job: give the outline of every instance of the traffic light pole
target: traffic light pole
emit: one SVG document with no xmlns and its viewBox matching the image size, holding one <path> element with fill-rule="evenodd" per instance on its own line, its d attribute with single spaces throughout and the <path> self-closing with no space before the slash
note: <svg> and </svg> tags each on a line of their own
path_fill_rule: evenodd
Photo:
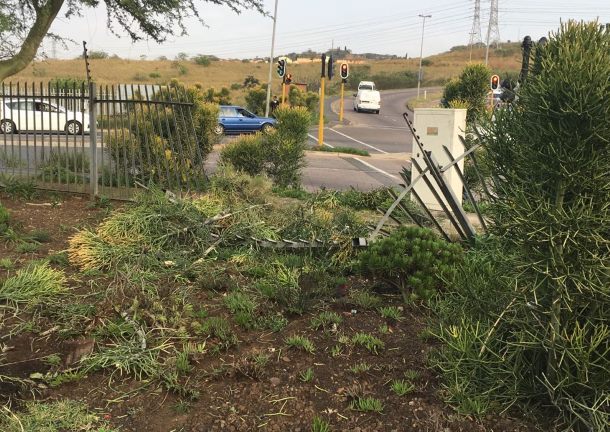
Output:
<svg viewBox="0 0 610 432">
<path fill-rule="evenodd" d="M 320 112 L 319 116 L 318 139 L 318 145 L 322 148 L 324 141 L 324 110 L 325 88 L 325 77 L 323 76 L 321 77 L 320 100 Z"/>
<path fill-rule="evenodd" d="M 278 4 L 278 0 L 275 0 L 275 8 L 273 18 L 273 28 L 272 37 L 271 50 L 269 62 L 269 73 L 268 77 L 267 90 L 265 110 L 265 117 L 269 117 L 269 111 L 271 94 L 272 80 L 272 74 L 274 59 L 274 51 L 276 28 L 277 14 Z"/>
<path fill-rule="evenodd" d="M 285 80 L 283 80 L 282 83 L 281 103 L 281 106 L 284 106 L 285 100 L 285 89 L 286 87 Z"/>
<path fill-rule="evenodd" d="M 344 110 L 344 92 L 345 80 L 342 80 L 341 84 L 340 99 L 340 110 L 339 121 L 342 122 L 343 122 Z"/>
</svg>

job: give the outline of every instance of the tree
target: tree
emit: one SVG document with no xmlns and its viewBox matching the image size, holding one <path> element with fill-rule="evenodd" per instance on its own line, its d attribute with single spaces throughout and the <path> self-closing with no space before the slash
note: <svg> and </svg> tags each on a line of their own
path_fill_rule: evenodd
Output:
<svg viewBox="0 0 610 432">
<path fill-rule="evenodd" d="M 43 40 L 48 37 L 58 39 L 59 37 L 49 32 L 50 27 L 61 11 L 66 18 L 81 14 L 85 8 L 106 5 L 108 26 L 117 36 L 121 32 L 125 33 L 134 41 L 148 38 L 160 43 L 165 41 L 168 36 L 187 34 L 185 23 L 188 18 L 195 17 L 203 22 L 195 0 L 142 0 L 136 1 L 94 0 L 3 0 L 0 4 L 0 81 L 24 69 L 34 58 Z M 264 14 L 262 0 L 201 0 L 201 3 L 209 3 L 225 5 L 237 13 L 244 9 L 254 9 Z"/>
</svg>

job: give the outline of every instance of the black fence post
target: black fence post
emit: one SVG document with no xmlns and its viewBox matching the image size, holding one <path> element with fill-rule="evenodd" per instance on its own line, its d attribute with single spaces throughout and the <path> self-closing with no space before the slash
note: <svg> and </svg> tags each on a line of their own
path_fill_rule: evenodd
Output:
<svg viewBox="0 0 610 432">
<path fill-rule="evenodd" d="M 89 118 L 90 164 L 90 188 L 91 198 L 94 199 L 98 196 L 98 174 L 97 151 L 97 133 L 96 122 L 97 118 L 96 111 L 96 88 L 94 82 L 89 82 Z"/>
</svg>

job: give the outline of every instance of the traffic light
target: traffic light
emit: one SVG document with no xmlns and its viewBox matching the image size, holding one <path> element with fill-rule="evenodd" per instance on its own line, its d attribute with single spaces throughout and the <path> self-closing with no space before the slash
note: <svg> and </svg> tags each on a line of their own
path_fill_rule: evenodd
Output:
<svg viewBox="0 0 610 432">
<path fill-rule="evenodd" d="M 292 75 L 289 73 L 285 75 L 284 81 L 286 85 L 290 85 L 292 80 Z"/>
<path fill-rule="evenodd" d="M 286 63 L 285 59 L 279 59 L 277 63 L 277 73 L 280 78 L 282 78 L 285 76 L 286 72 Z"/>
<path fill-rule="evenodd" d="M 490 82 L 490 84 L 491 90 L 495 90 L 499 89 L 500 83 L 500 77 L 497 75 L 492 75 Z"/>
<path fill-rule="evenodd" d="M 340 69 L 340 77 L 344 80 L 348 78 L 349 74 L 349 67 L 347 63 L 342 63 Z"/>
<path fill-rule="evenodd" d="M 334 74 L 334 63 L 332 53 L 329 57 L 328 62 L 328 72 L 327 70 L 328 79 L 331 80 L 333 78 Z"/>
</svg>

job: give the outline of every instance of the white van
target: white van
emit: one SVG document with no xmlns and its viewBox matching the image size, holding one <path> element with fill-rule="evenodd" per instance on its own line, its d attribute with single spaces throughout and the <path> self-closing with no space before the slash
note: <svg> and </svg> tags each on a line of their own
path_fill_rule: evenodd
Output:
<svg viewBox="0 0 610 432">
<path fill-rule="evenodd" d="M 376 89 L 374 82 L 370 81 L 361 81 L 358 86 L 358 91 L 355 95 L 354 104 L 354 110 L 358 112 L 364 111 L 373 112 L 379 114 L 380 110 L 380 93 Z"/>
</svg>

